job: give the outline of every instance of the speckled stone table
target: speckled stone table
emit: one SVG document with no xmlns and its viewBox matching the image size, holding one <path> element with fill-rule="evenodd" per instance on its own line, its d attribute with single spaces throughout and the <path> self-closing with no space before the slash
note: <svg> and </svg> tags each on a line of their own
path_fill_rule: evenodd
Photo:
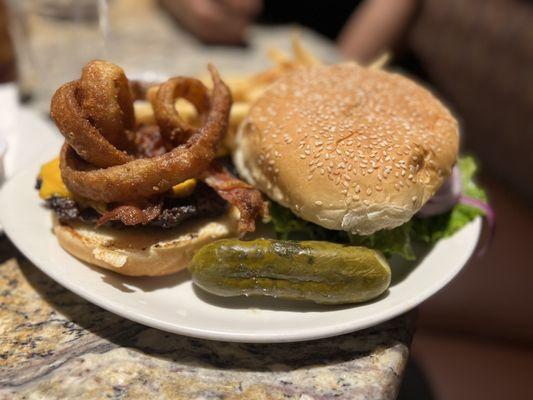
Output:
<svg viewBox="0 0 533 400">
<path fill-rule="evenodd" d="M 146 399 L 150 398 L 187 399 L 394 399 L 397 395 L 408 356 L 414 317 L 408 314 L 367 330 L 338 337 L 302 343 L 265 345 L 226 343 L 193 339 L 166 333 L 131 322 L 94 306 L 55 283 L 19 254 L 5 237 L 0 237 L 0 399 Z"/>
</svg>

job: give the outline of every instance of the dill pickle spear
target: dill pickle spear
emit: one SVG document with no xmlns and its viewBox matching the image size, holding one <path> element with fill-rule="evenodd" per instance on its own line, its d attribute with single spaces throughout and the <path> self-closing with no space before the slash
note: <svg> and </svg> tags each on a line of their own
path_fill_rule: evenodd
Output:
<svg viewBox="0 0 533 400">
<path fill-rule="evenodd" d="M 368 248 L 344 245 L 318 241 L 282 241 L 263 239 L 244 241 L 236 239 L 223 239 L 204 246 L 195 254 L 189 267 L 194 283 L 206 291 L 219 296 L 263 295 L 295 300 L 310 300 L 317 303 L 330 304 L 358 303 L 370 300 L 378 296 L 389 287 L 391 276 L 390 267 L 380 253 Z"/>
</svg>

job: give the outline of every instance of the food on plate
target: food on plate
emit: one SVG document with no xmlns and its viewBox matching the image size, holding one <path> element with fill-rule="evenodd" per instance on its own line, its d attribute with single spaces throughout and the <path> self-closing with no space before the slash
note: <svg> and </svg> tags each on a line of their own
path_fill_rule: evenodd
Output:
<svg viewBox="0 0 533 400">
<path fill-rule="evenodd" d="M 282 241 L 262 239 L 247 241 L 232 239 L 223 239 L 204 246 L 196 253 L 188 267 L 192 275 L 194 283 L 210 293 L 221 296 L 261 295 L 294 300 L 308 300 L 324 304 L 339 304 L 363 302 L 377 297 L 388 288 L 391 278 L 390 267 L 380 253 L 367 248 L 316 241 Z"/>
<path fill-rule="evenodd" d="M 180 77 L 157 83 L 130 82 L 118 65 L 96 60 L 85 66 L 80 79 L 59 87 L 52 101 L 52 116 L 65 139 L 59 158 L 43 165 L 38 182 L 40 195 L 54 212 L 54 231 L 63 248 L 86 262 L 129 275 L 163 275 L 189 267 L 196 285 L 220 296 L 262 295 L 332 304 L 363 302 L 380 296 L 390 284 L 391 272 L 386 260 L 394 254 L 413 261 L 415 243 L 432 244 L 453 233 L 478 216 L 491 214 L 484 191 L 473 182 L 476 167 L 473 158 L 458 158 L 459 136 L 457 121 L 442 103 L 427 90 L 406 77 L 383 70 L 388 54 L 366 67 L 353 63 L 325 65 L 293 40 L 293 59 L 274 49 L 270 54 L 276 66 L 257 74 L 222 80 L 214 67 L 209 66 L 210 80 Z M 258 217 L 274 230 L 277 240 L 244 237 L 255 230 Z"/>
<path fill-rule="evenodd" d="M 330 229 L 341 230 L 360 235 L 369 235 L 379 230 L 395 228 L 411 219 L 433 195 L 449 176 L 457 159 L 459 139 L 457 122 L 443 105 L 427 91 L 404 77 L 378 70 L 364 68 L 355 64 L 313 67 L 282 77 L 255 102 L 238 135 L 235 163 L 242 175 L 271 198 L 303 219 Z"/>
<path fill-rule="evenodd" d="M 417 242 L 431 244 L 453 233 L 477 216 L 486 214 L 486 195 L 472 180 L 476 167 L 472 158 L 458 158 L 459 138 L 458 124 L 447 108 L 426 89 L 404 76 L 382 70 L 378 66 L 364 67 L 351 62 L 334 65 L 315 65 L 302 67 L 281 76 L 256 99 L 237 133 L 233 158 L 240 176 L 273 200 L 270 211 L 273 226 L 279 239 L 306 240 L 320 240 L 364 246 L 382 251 L 386 256 L 398 255 L 411 260 L 417 258 L 412 245 Z M 459 193 L 446 193 L 459 187 Z M 473 206 L 472 198 L 481 206 Z"/>
<path fill-rule="evenodd" d="M 92 61 L 84 67 L 80 79 L 61 86 L 54 94 L 51 105 L 51 116 L 65 139 L 59 158 L 44 165 L 38 178 L 39 195 L 54 212 L 54 231 L 61 245 L 73 255 L 89 263 L 128 275 L 164 275 L 185 268 L 196 250 L 210 241 L 229 236 L 238 236 L 254 231 L 256 218 L 266 216 L 267 206 L 259 191 L 232 175 L 230 162 L 217 158 L 217 152 L 226 133 L 232 100 L 230 91 L 213 66 L 209 66 L 214 88 L 210 91 L 199 80 L 182 77 L 173 78 L 147 91 L 153 108 L 154 123 L 149 124 L 136 120 L 133 103 L 135 98 L 129 82 L 121 68 L 106 61 Z M 194 126 L 184 122 L 174 108 L 176 98 L 187 98 L 197 109 L 200 123 Z"/>
</svg>

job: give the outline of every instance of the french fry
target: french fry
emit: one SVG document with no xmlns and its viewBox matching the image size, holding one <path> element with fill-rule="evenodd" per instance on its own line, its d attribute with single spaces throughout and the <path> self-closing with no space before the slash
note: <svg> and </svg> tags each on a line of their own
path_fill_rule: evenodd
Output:
<svg viewBox="0 0 533 400">
<path fill-rule="evenodd" d="M 292 40 L 292 47 L 295 58 L 295 62 L 306 66 L 310 66 L 317 65 L 321 64 L 320 60 L 310 53 L 302 44 L 300 40 L 298 35 L 293 35 Z"/>
<path fill-rule="evenodd" d="M 373 69 L 381 69 L 385 67 L 389 62 L 391 58 L 390 52 L 386 52 L 382 54 L 376 59 L 369 64 L 368 68 Z"/>
<path fill-rule="evenodd" d="M 267 57 L 272 61 L 278 66 L 289 63 L 291 62 L 290 57 L 285 53 L 279 49 L 275 48 L 270 48 L 267 52 Z"/>
</svg>

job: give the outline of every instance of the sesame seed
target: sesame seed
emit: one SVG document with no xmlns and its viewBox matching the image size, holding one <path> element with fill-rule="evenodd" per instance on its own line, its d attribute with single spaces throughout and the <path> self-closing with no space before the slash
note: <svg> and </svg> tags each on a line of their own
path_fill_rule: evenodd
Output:
<svg viewBox="0 0 533 400">
<path fill-rule="evenodd" d="M 367 173 L 378 177 L 369 188 L 377 192 L 384 191 L 383 181 L 396 176 L 392 183 L 397 190 L 415 183 L 429 180 L 428 172 L 423 169 L 426 165 L 441 174 L 433 157 L 428 157 L 422 166 L 421 157 L 430 146 L 430 154 L 438 154 L 450 139 L 455 129 L 453 120 L 439 117 L 431 127 L 425 119 L 433 105 L 426 97 L 411 96 L 401 82 L 382 80 L 359 82 L 353 67 L 336 66 L 312 68 L 296 75 L 291 75 L 269 89 L 274 96 L 285 101 L 266 103 L 258 100 L 250 112 L 253 118 L 261 123 L 258 130 L 252 123 L 250 134 L 261 144 L 262 152 L 269 156 L 263 159 L 259 156 L 256 161 L 262 168 L 273 167 L 272 160 L 280 159 L 280 143 L 298 147 L 297 158 L 305 159 L 310 181 L 316 168 L 317 173 L 324 174 L 342 188 L 353 187 L 356 179 L 363 187 L 366 194 L 368 183 L 364 181 Z M 392 100 L 400 100 L 404 106 L 390 115 L 386 113 Z M 324 88 L 335 87 L 335 95 L 325 101 Z M 337 74 L 324 74 L 324 68 L 336 68 Z M 296 117 L 301 120 L 300 126 L 289 128 Z M 298 89 L 292 89 L 292 83 L 297 83 Z M 417 175 L 422 169 L 423 175 Z"/>
</svg>

